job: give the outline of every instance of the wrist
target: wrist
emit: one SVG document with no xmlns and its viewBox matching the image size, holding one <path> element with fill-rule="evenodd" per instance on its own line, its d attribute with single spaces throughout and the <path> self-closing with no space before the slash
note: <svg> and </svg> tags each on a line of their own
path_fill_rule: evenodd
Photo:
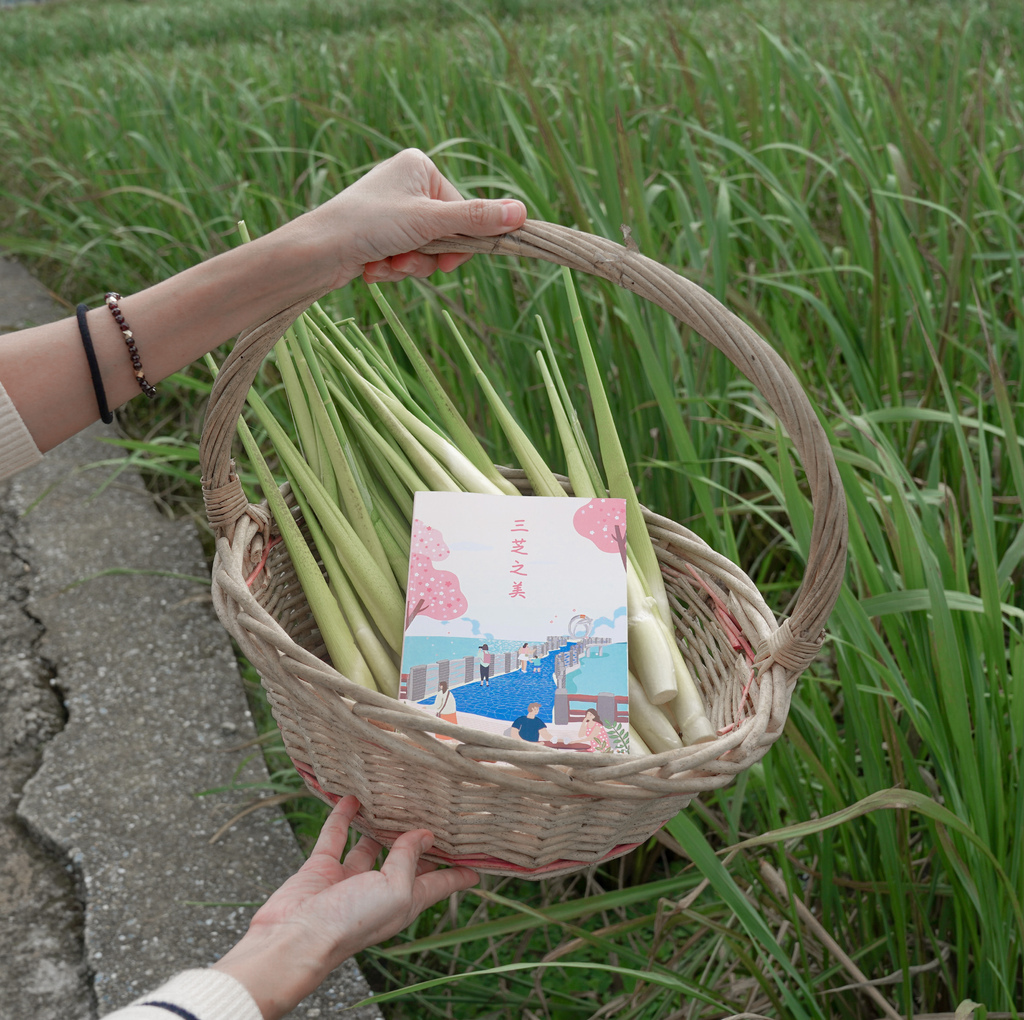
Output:
<svg viewBox="0 0 1024 1020">
<path fill-rule="evenodd" d="M 315 212 L 302 215 L 271 232 L 233 249 L 231 254 L 241 261 L 230 269 L 231 276 L 237 276 L 241 291 L 248 291 L 258 303 L 273 306 L 274 312 L 311 295 L 322 295 L 346 285 L 356 274 L 344 275 L 337 251 L 347 242 L 344 237 L 329 238 L 316 219 Z"/>
<path fill-rule="evenodd" d="M 304 933 L 299 925 L 287 930 L 262 931 L 250 929 L 232 949 L 213 965 L 214 969 L 225 973 L 239 981 L 252 997 L 265 1020 L 275 1020 L 284 1016 L 324 981 L 332 968 L 332 964 L 307 947 Z"/>
<path fill-rule="evenodd" d="M 349 266 L 341 255 L 352 250 L 355 245 L 355 236 L 341 217 L 336 214 L 327 217 L 323 206 L 303 214 L 253 243 L 267 246 L 269 255 L 285 275 L 283 279 L 299 298 L 310 293 L 324 294 L 343 287 L 362 273 L 362 266 Z M 340 202 L 343 196 L 338 196 L 331 202 Z M 339 218 L 344 225 L 339 228 Z"/>
</svg>

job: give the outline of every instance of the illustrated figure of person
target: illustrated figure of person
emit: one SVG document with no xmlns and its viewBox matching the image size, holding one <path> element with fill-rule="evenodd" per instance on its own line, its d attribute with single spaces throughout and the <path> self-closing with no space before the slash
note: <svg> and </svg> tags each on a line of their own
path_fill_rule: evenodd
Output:
<svg viewBox="0 0 1024 1020">
<path fill-rule="evenodd" d="M 529 650 L 528 643 L 524 642 L 518 654 L 518 659 L 520 663 L 520 668 L 523 673 L 527 672 L 528 665 L 532 657 Z"/>
<path fill-rule="evenodd" d="M 456 700 L 454 694 L 450 689 L 447 681 L 441 680 L 439 684 L 439 688 L 434 701 L 435 715 L 444 721 L 458 725 Z M 449 736 L 437 734 L 437 739 L 448 740 L 455 740 Z"/>
<path fill-rule="evenodd" d="M 491 656 L 488 649 L 488 643 L 478 646 L 482 653 L 480 657 L 480 686 L 489 686 L 489 680 L 491 664 Z"/>
<path fill-rule="evenodd" d="M 588 742 L 590 751 L 611 752 L 612 748 L 610 739 L 602 720 L 595 709 L 591 708 L 586 711 L 578 732 L 578 740 Z"/>
<path fill-rule="evenodd" d="M 553 741 L 553 737 L 547 729 L 545 721 L 537 717 L 541 707 L 540 703 L 530 703 L 527 708 L 527 715 L 518 717 L 512 724 L 511 734 L 516 738 L 529 742 Z"/>
</svg>

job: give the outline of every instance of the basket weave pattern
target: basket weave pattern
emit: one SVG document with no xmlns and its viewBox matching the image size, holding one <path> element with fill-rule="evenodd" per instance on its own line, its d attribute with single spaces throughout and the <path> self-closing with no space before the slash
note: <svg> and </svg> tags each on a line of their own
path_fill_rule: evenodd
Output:
<svg viewBox="0 0 1024 1020">
<path fill-rule="evenodd" d="M 333 669 L 283 544 L 275 545 L 251 588 L 245 583 L 277 530 L 265 507 L 251 506 L 242 494 L 230 456 L 235 424 L 259 364 L 286 328 L 317 295 L 313 295 L 239 338 L 214 387 L 201 447 L 206 509 L 218 536 L 212 588 L 216 612 L 260 674 L 287 750 L 314 793 L 330 801 L 351 792 L 362 804 L 354 826 L 386 844 L 408 829 L 426 827 L 436 834 L 431 858 L 499 874 L 555 875 L 617 855 L 645 840 L 696 794 L 720 787 L 761 758 L 783 730 L 795 681 L 820 648 L 824 624 L 838 594 L 845 562 L 847 513 L 838 474 L 825 434 L 791 372 L 768 345 L 705 291 L 664 267 L 620 245 L 554 225 L 529 221 L 521 231 L 498 238 L 461 238 L 433 243 L 424 251 L 468 251 L 540 258 L 604 277 L 663 306 L 720 349 L 758 386 L 788 432 L 806 471 L 814 508 L 811 552 L 793 615 L 780 627 L 750 578 L 685 527 L 648 512 L 646 521 L 660 560 L 683 652 L 719 737 L 713 741 L 648 757 L 552 750 L 450 724 L 349 681 Z M 709 588 L 724 602 L 755 654 L 754 680 L 749 658 L 722 627 Z M 521 471 L 507 474 L 526 494 L 530 491 Z M 458 739 L 438 741 L 434 733 Z"/>
</svg>

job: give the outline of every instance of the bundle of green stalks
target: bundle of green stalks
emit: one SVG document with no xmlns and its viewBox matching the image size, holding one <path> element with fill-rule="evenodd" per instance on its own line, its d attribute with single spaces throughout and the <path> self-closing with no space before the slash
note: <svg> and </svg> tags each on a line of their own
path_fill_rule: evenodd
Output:
<svg viewBox="0 0 1024 1020">
<path fill-rule="evenodd" d="M 367 335 L 350 320 L 336 323 L 315 303 L 275 345 L 276 361 L 292 418 L 285 426 L 254 389 L 247 399 L 285 475 L 314 545 L 310 548 L 250 430 L 242 420 L 238 428 L 335 667 L 353 682 L 398 697 L 415 491 L 454 491 L 521 497 L 520 491 L 497 469 L 378 287 L 369 289 L 433 405 L 433 416 L 420 405 L 378 326 Z M 631 753 L 645 755 L 677 749 L 715 736 L 679 645 L 655 550 L 650 541 L 570 274 L 563 276 L 591 398 L 600 449 L 594 456 L 564 382 L 542 319 L 536 318 L 544 346 L 537 358 L 574 495 L 590 498 L 620 497 L 627 506 L 627 587 Z M 480 367 L 451 316 L 445 313 L 446 325 L 537 496 L 566 497 L 566 489 L 530 441 Z"/>
</svg>

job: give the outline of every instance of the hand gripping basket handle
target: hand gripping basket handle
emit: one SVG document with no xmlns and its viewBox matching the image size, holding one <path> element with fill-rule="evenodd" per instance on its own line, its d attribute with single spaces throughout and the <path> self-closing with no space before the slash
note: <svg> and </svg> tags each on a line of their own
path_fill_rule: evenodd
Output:
<svg viewBox="0 0 1024 1020">
<path fill-rule="evenodd" d="M 848 533 L 845 495 L 828 439 L 799 383 L 781 357 L 747 325 L 702 288 L 656 262 L 617 243 L 576 230 L 529 219 L 520 230 L 496 237 L 461 237 L 438 240 L 419 249 L 425 253 L 463 252 L 536 258 L 598 276 L 619 285 L 662 307 L 720 350 L 758 388 L 787 431 L 805 469 L 815 515 L 805 575 L 791 616 L 757 653 L 760 664 L 778 663 L 797 676 L 810 663 L 822 643 L 824 625 L 837 599 L 844 574 Z M 210 520 L 216 531 L 231 538 L 236 521 L 252 510 L 243 494 L 231 462 L 231 447 L 239 415 L 260 364 L 286 329 L 319 295 L 311 295 L 240 336 L 213 386 L 200 448 L 204 495 Z"/>
</svg>

